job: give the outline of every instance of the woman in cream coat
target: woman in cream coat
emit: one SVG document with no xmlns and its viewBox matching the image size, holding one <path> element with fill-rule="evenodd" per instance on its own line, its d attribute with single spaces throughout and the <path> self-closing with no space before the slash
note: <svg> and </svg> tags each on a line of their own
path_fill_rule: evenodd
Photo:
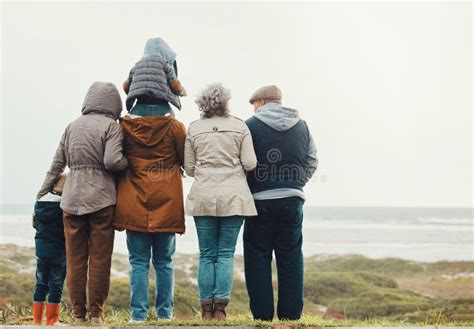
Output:
<svg viewBox="0 0 474 329">
<path fill-rule="evenodd" d="M 203 319 L 208 320 L 212 319 L 225 320 L 226 316 L 225 309 L 229 301 L 233 278 L 233 263 L 236 241 L 244 219 L 257 214 L 252 195 L 246 180 L 246 171 L 251 171 L 256 167 L 257 161 L 249 129 L 243 121 L 229 114 L 228 103 L 231 92 L 220 84 L 211 84 L 195 99 L 201 112 L 201 119 L 191 123 L 185 143 L 185 168 L 187 175 L 196 178 L 186 201 L 186 214 L 194 217 L 199 240 L 200 256 L 198 275 L 198 283 Z"/>
</svg>

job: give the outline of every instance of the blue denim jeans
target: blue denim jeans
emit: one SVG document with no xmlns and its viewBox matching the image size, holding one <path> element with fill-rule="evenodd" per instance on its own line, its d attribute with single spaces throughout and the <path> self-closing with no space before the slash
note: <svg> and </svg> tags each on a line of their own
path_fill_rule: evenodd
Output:
<svg viewBox="0 0 474 329">
<path fill-rule="evenodd" d="M 246 284 L 250 301 L 250 308 L 255 319 L 271 321 L 274 315 L 274 302 L 272 280 L 272 253 L 275 252 L 278 277 L 278 297 L 277 314 L 279 319 L 296 320 L 300 318 L 303 307 L 303 277 L 304 267 L 302 247 L 303 200 L 297 197 L 289 197 L 280 199 L 255 201 L 258 216 L 248 218 L 245 223 L 244 232 L 244 259 Z"/>
<path fill-rule="evenodd" d="M 130 275 L 131 297 L 131 316 L 133 320 L 142 321 L 147 319 L 149 304 L 149 267 L 151 258 L 155 271 L 155 307 L 157 318 L 166 319 L 172 319 L 173 315 L 174 299 L 174 274 L 172 258 L 175 251 L 175 233 L 167 233 L 163 232 L 155 233 L 147 233 L 127 231 L 127 244 L 129 255 L 129 261 L 131 266 Z"/>
<path fill-rule="evenodd" d="M 229 300 L 233 281 L 233 267 L 235 247 L 239 232 L 245 217 L 239 216 L 220 217 L 204 216 L 194 216 L 198 236 L 200 255 L 198 273 L 198 284 L 200 300 L 205 301 L 215 299 L 224 299 Z"/>
<path fill-rule="evenodd" d="M 36 285 L 33 300 L 36 302 L 46 302 L 46 296 L 48 296 L 48 303 L 60 304 L 66 273 L 66 256 L 55 258 L 37 257 L 36 276 Z"/>
<path fill-rule="evenodd" d="M 132 115 L 137 115 L 145 117 L 148 116 L 163 116 L 167 114 L 168 113 L 170 113 L 170 115 L 174 116 L 174 112 L 169 104 L 137 104 L 128 112 Z"/>
</svg>

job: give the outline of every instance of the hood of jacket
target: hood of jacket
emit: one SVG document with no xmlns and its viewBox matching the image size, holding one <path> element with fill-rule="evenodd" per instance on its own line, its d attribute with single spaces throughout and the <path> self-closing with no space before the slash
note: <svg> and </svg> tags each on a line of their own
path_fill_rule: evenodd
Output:
<svg viewBox="0 0 474 329">
<path fill-rule="evenodd" d="M 121 118 L 120 121 L 125 134 L 129 135 L 136 143 L 150 147 L 154 146 L 161 142 L 170 128 L 174 118 L 170 116 L 154 116 L 134 118 L 127 115 Z"/>
<path fill-rule="evenodd" d="M 298 123 L 300 119 L 299 115 L 298 110 L 291 108 L 282 106 L 281 104 L 270 102 L 261 107 L 257 111 L 254 116 L 261 121 L 273 129 L 277 131 L 285 131 L 290 129 Z"/>
<path fill-rule="evenodd" d="M 115 120 L 119 118 L 122 111 L 122 101 L 120 97 L 119 93 L 117 89 L 113 83 L 103 82 L 94 82 L 89 89 L 85 97 L 82 108 L 82 114 L 101 114 L 112 118 Z"/>
<path fill-rule="evenodd" d="M 147 41 L 145 47 L 143 57 L 155 56 L 159 56 L 169 63 L 174 63 L 176 58 L 176 54 L 171 48 L 163 39 L 159 38 L 152 38 Z"/>
</svg>

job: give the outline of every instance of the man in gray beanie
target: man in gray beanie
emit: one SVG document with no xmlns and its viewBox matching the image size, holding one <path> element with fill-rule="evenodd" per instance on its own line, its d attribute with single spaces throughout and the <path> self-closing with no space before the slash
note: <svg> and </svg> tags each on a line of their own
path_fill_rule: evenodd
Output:
<svg viewBox="0 0 474 329">
<path fill-rule="evenodd" d="M 305 199 L 303 187 L 316 171 L 318 163 L 315 146 L 306 122 L 299 117 L 298 110 L 281 106 L 282 92 L 276 85 L 261 87 L 250 97 L 250 103 L 255 107 L 255 115 L 246 121 L 251 133 L 258 162 L 257 168 L 248 174 L 248 183 L 254 198 L 258 215 L 247 219 L 244 228 L 244 252 L 246 284 L 250 300 L 250 308 L 255 319 L 272 321 L 274 312 L 271 263 L 273 250 L 276 256 L 278 275 L 278 299 L 277 314 L 279 319 L 298 320 L 301 316 L 303 305 L 303 270 L 302 235 L 303 205 Z"/>
</svg>

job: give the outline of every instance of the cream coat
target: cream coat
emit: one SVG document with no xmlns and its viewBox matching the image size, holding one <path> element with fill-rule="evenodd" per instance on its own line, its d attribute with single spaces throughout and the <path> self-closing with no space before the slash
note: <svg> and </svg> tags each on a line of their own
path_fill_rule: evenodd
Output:
<svg viewBox="0 0 474 329">
<path fill-rule="evenodd" d="M 237 215 L 246 216 L 253 216 L 257 215 L 254 201 L 246 180 L 246 171 L 251 171 L 256 167 L 257 161 L 249 129 L 243 121 L 232 116 L 226 117 L 220 117 L 216 117 L 197 120 L 190 125 L 185 143 L 185 161 L 184 165 L 186 174 L 196 179 L 186 200 L 186 214 L 193 216 L 216 216 L 221 217 Z"/>
</svg>

